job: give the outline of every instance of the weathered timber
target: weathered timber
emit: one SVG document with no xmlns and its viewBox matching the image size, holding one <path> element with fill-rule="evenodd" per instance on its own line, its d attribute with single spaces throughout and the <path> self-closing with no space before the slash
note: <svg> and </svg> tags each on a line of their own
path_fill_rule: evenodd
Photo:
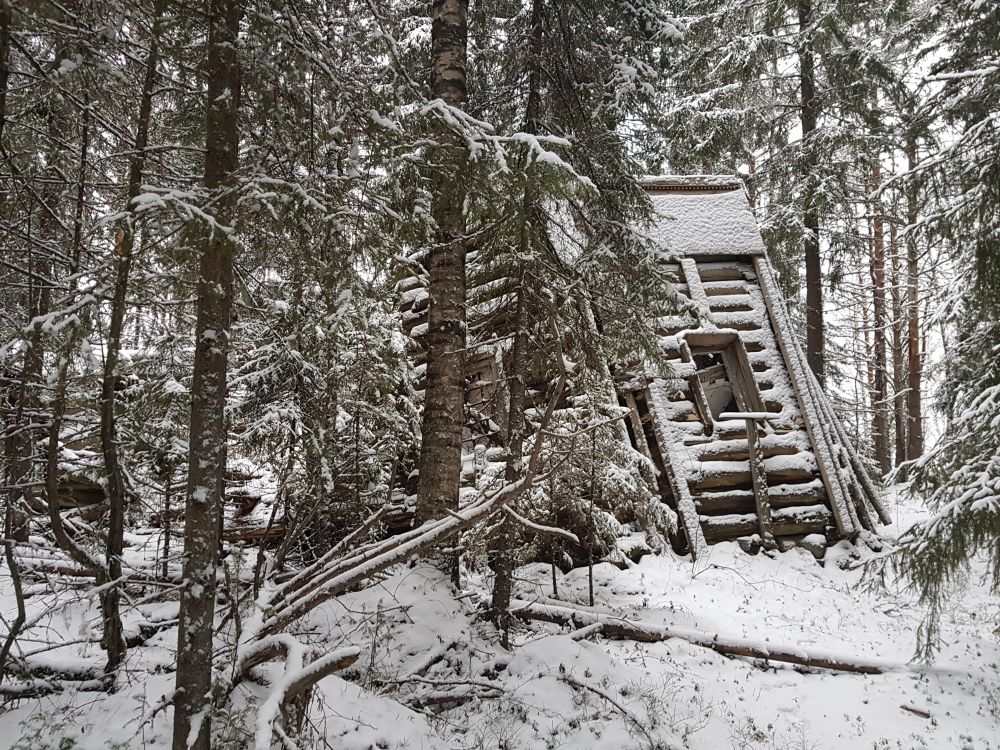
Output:
<svg viewBox="0 0 1000 750">
<path fill-rule="evenodd" d="M 682 640 L 730 656 L 737 656 L 792 664 L 808 668 L 871 674 L 911 670 L 909 666 L 837 655 L 813 653 L 794 646 L 773 646 L 763 641 L 731 637 L 684 628 L 649 624 L 605 614 L 564 606 L 537 603 L 521 600 L 512 603 L 512 614 L 524 620 L 536 620 L 570 626 L 576 630 L 592 625 L 601 624 L 601 635 L 609 638 L 654 643 L 674 639 Z"/>
</svg>

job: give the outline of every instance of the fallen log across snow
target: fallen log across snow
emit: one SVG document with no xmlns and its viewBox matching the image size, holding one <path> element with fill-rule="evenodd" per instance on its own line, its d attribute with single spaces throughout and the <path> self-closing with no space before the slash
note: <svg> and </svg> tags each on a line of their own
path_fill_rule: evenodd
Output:
<svg viewBox="0 0 1000 750">
<path fill-rule="evenodd" d="M 567 625 L 578 629 L 573 635 L 582 636 L 583 630 L 600 624 L 599 633 L 608 638 L 630 640 L 650 643 L 678 639 L 730 656 L 739 656 L 788 663 L 810 668 L 868 674 L 878 674 L 897 671 L 911 671 L 911 666 L 878 660 L 861 660 L 850 657 L 805 650 L 792 646 L 774 646 L 758 640 L 730 637 L 683 628 L 639 622 L 604 613 L 589 611 L 573 607 L 519 600 L 511 604 L 511 614 L 523 620 L 535 620 Z M 593 631 L 586 630 L 587 636 L 598 633 L 596 626 Z"/>
</svg>

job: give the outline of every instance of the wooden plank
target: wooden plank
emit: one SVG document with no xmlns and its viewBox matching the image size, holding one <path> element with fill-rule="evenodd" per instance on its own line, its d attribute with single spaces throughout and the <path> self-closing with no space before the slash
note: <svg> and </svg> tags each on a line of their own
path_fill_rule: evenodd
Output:
<svg viewBox="0 0 1000 750">
<path fill-rule="evenodd" d="M 720 351 L 730 345 L 736 337 L 736 333 L 723 331 L 706 329 L 689 330 L 685 335 L 684 340 L 692 351 L 703 349 L 714 351 Z"/>
<path fill-rule="evenodd" d="M 703 532 L 707 542 L 712 543 L 733 539 L 759 532 L 755 514 L 747 514 L 742 516 L 736 515 L 717 517 L 702 517 Z M 819 506 L 823 509 L 812 513 L 790 518 L 777 517 L 773 519 L 772 529 L 775 536 L 789 536 L 823 532 L 833 516 L 825 506 Z"/>
<path fill-rule="evenodd" d="M 689 485 L 693 491 L 698 491 L 722 488 L 738 488 L 743 487 L 750 488 L 752 481 L 750 468 L 748 462 L 732 462 L 732 468 L 717 469 L 707 474 L 697 474 L 689 478 Z M 779 484 L 803 482 L 809 481 L 814 475 L 811 470 L 799 467 L 786 467 L 778 469 L 765 470 L 765 474 L 768 484 Z"/>
<path fill-rule="evenodd" d="M 663 383 L 658 380 L 651 383 L 647 392 L 647 400 L 649 411 L 654 417 L 650 425 L 665 465 L 665 471 L 675 498 L 680 524 L 687 539 L 689 549 L 693 559 L 697 559 L 704 549 L 706 542 L 697 515 L 683 463 L 683 458 L 677 453 L 683 446 L 680 434 L 676 434 L 676 429 L 669 420 L 657 418 L 656 396 L 662 395 Z"/>
<path fill-rule="evenodd" d="M 726 368 L 724 364 L 719 364 L 703 369 L 697 370 L 697 376 L 702 383 L 706 383 L 714 380 L 726 375 Z"/>
<path fill-rule="evenodd" d="M 820 425 L 815 423 L 820 417 L 816 410 L 808 406 L 802 390 L 808 388 L 805 373 L 800 372 L 802 365 L 793 346 L 787 339 L 785 328 L 790 324 L 777 296 L 778 292 L 771 277 L 767 259 L 755 257 L 754 264 L 762 293 L 771 319 L 774 332 L 788 370 L 789 378 L 793 388 L 819 470 L 834 516 L 838 532 L 844 537 L 852 537 L 858 532 L 847 509 L 848 498 L 831 461 L 830 447 Z"/>
<path fill-rule="evenodd" d="M 715 421 L 712 414 L 702 382 L 697 371 L 686 377 L 691 399 L 694 405 L 695 411 L 704 426 L 704 435 L 711 435 L 714 429 Z M 693 363 L 693 357 L 686 340 L 680 344 L 682 362 Z"/>
<path fill-rule="evenodd" d="M 733 346 L 722 354 L 729 372 L 730 380 L 734 387 L 734 394 L 740 409 L 747 412 L 758 412 L 765 411 L 765 406 L 761 397 L 748 357 L 746 349 L 741 339 L 736 337 Z"/>
<path fill-rule="evenodd" d="M 629 410 L 628 418 L 634 435 L 637 449 L 645 456 L 651 459 L 650 451 L 648 443 L 633 393 L 626 391 L 621 394 L 626 406 Z"/>
<path fill-rule="evenodd" d="M 748 443 L 750 456 L 749 463 L 759 531 L 765 547 L 771 547 L 774 543 L 772 528 L 771 508 L 768 501 L 768 495 L 767 480 L 764 468 L 764 459 L 758 438 L 757 419 L 748 417 L 745 421 L 748 438 Z"/>
</svg>

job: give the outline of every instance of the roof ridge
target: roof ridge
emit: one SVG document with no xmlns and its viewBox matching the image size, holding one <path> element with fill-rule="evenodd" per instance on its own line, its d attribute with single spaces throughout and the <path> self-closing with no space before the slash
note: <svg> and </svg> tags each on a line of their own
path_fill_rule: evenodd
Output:
<svg viewBox="0 0 1000 750">
<path fill-rule="evenodd" d="M 737 175 L 703 175 L 647 175 L 639 179 L 642 187 L 648 191 L 726 191 L 744 188 L 744 181 Z"/>
</svg>

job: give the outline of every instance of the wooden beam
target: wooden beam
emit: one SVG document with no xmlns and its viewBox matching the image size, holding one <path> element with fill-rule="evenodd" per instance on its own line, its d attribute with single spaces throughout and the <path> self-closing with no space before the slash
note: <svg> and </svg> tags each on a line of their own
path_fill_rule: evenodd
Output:
<svg viewBox="0 0 1000 750">
<path fill-rule="evenodd" d="M 908 671 L 908 666 L 823 654 L 810 654 L 801 648 L 775 646 L 763 638 L 755 640 L 729 637 L 682 628 L 642 623 L 607 614 L 587 611 L 577 607 L 525 601 L 513 601 L 510 613 L 524 620 L 538 620 L 566 625 L 577 629 L 600 623 L 602 635 L 609 638 L 627 639 L 650 643 L 678 639 L 731 656 L 739 656 L 790 663 L 806 667 L 873 674 L 895 671 Z"/>
<path fill-rule="evenodd" d="M 715 423 L 702 382 L 696 369 L 693 374 L 685 377 L 696 412 L 704 426 L 704 435 L 711 435 L 714 430 Z M 682 340 L 680 346 L 682 362 L 694 364 L 693 356 L 686 340 Z"/>
<path fill-rule="evenodd" d="M 859 532 L 849 510 L 849 499 L 835 467 L 832 463 L 832 447 L 818 422 L 821 418 L 818 410 L 812 401 L 806 374 L 794 342 L 789 342 L 787 329 L 791 324 L 782 302 L 768 262 L 765 258 L 754 258 L 754 265 L 760 286 L 778 344 L 781 351 L 819 470 L 834 516 L 838 532 L 845 537 L 853 538 Z"/>
</svg>

